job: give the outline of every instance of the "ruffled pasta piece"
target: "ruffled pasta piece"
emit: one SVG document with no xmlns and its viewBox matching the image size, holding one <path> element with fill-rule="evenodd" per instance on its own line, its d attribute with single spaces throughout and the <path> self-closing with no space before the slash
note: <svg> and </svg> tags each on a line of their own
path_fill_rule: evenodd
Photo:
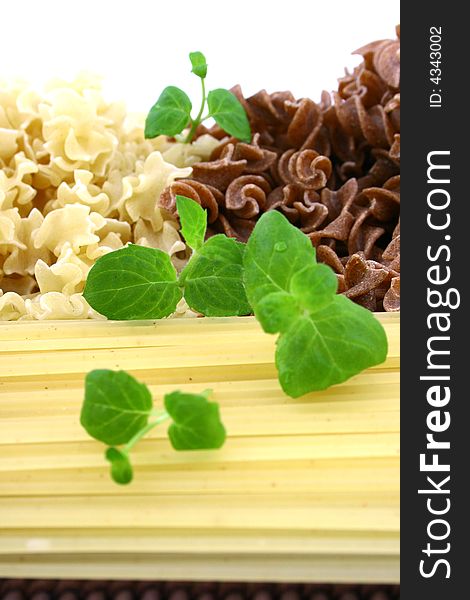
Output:
<svg viewBox="0 0 470 600">
<path fill-rule="evenodd" d="M 10 209 L 12 210 L 0 212 L 0 252 L 1 254 L 2 237 L 5 241 L 1 232 L 2 228 L 2 221 L 8 228 L 9 244 L 10 246 L 8 255 L 5 260 L 3 265 L 3 269 L 6 274 L 33 275 L 36 262 L 39 260 L 49 261 L 51 256 L 48 248 L 35 248 L 31 243 L 31 238 L 40 227 L 45 219 L 37 209 L 33 209 L 26 218 L 19 218 L 18 209 Z"/>
<path fill-rule="evenodd" d="M 81 269 L 78 265 L 62 260 L 50 266 L 40 260 L 36 263 L 35 276 L 42 294 L 50 292 L 60 292 L 69 295 L 82 290 L 83 286 L 83 274 Z"/>
<path fill-rule="evenodd" d="M 72 172 L 76 169 L 92 169 L 96 174 L 104 175 L 105 168 L 118 144 L 118 138 L 109 126 L 109 121 L 106 117 L 99 114 L 97 96 L 90 93 L 86 95 L 80 93 L 71 88 L 60 87 L 52 90 L 48 95 L 48 102 L 40 105 L 40 114 L 43 124 L 44 145 L 51 157 L 51 162 L 64 172 Z"/>
<path fill-rule="evenodd" d="M 98 186 L 92 184 L 93 177 L 93 173 L 86 170 L 78 169 L 74 171 L 74 184 L 70 185 L 63 181 L 59 186 L 57 192 L 57 199 L 51 202 L 51 210 L 58 208 L 62 208 L 68 204 L 79 203 L 90 207 L 90 209 L 103 215 L 107 213 L 110 204 L 110 200 L 106 193 L 102 192 Z"/>
<path fill-rule="evenodd" d="M 6 165 L 16 153 L 18 149 L 17 139 L 20 133 L 18 130 L 0 127 L 0 160 Z"/>
<path fill-rule="evenodd" d="M 131 241 L 133 234 L 131 225 L 127 222 L 112 218 L 105 218 L 105 222 L 103 226 L 97 232 L 101 240 L 102 240 L 110 234 L 114 234 L 120 238 L 123 244 L 125 244 Z"/>
<path fill-rule="evenodd" d="M 26 314 L 25 300 L 20 295 L 15 292 L 11 292 L 3 293 L 2 289 L 0 289 L 0 320 L 5 321 L 16 320 Z"/>
<path fill-rule="evenodd" d="M 55 320 L 86 319 L 91 317 L 98 318 L 97 315 L 88 304 L 82 294 L 74 294 L 70 296 L 54 291 L 41 294 L 32 299 L 27 299 L 24 301 L 26 314 L 22 315 L 19 319 Z"/>
<path fill-rule="evenodd" d="M 171 164 L 166 162 L 160 152 L 155 151 L 148 156 L 143 164 L 137 165 L 137 171 L 135 175 L 125 177 L 123 181 L 123 195 L 121 199 L 120 213 L 123 218 L 127 217 L 134 223 L 141 218 L 150 222 L 155 231 L 161 229 L 163 222 L 163 217 L 158 206 L 158 200 L 163 190 L 178 178 L 188 177 L 192 172 L 190 167 L 180 169 Z"/>
<path fill-rule="evenodd" d="M 34 273 L 41 293 L 53 291 L 70 294 L 82 291 L 89 271 L 93 264 L 94 260 L 90 258 L 85 254 L 76 255 L 69 241 L 63 245 L 59 256 L 55 263 L 50 266 L 41 260 L 37 261 Z"/>
<path fill-rule="evenodd" d="M 63 208 L 52 211 L 47 215 L 39 228 L 33 233 L 34 248 L 45 248 L 49 249 L 58 257 L 65 244 L 71 243 L 73 251 L 78 254 L 81 247 L 99 242 L 100 239 L 96 232 L 106 224 L 105 218 L 96 212 L 90 212 L 90 207 L 79 204 L 68 204 Z"/>
<path fill-rule="evenodd" d="M 119 235 L 113 232 L 111 232 L 103 238 L 99 243 L 87 246 L 86 251 L 86 255 L 90 260 L 95 261 L 104 255 L 115 250 L 122 248 L 124 245 Z"/>
<path fill-rule="evenodd" d="M 26 250 L 26 245 L 21 240 L 19 236 L 21 222 L 21 218 L 17 208 L 7 210 L 0 212 L 0 254 L 7 255 L 15 248 L 19 249 Z"/>
<path fill-rule="evenodd" d="M 36 194 L 35 190 L 31 185 L 31 179 L 30 175 L 38 172 L 38 166 L 32 161 L 24 156 L 24 152 L 18 152 L 10 162 L 9 165 L 0 171 L 0 210 L 5 210 L 16 206 L 28 208 Z"/>
</svg>

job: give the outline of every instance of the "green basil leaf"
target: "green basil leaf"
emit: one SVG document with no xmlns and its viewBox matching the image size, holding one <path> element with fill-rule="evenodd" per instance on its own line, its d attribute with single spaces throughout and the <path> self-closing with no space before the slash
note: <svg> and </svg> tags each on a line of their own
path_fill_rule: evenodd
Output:
<svg viewBox="0 0 470 600">
<path fill-rule="evenodd" d="M 176 391 L 165 395 L 164 402 L 166 410 L 174 421 L 167 430 L 173 448 L 177 450 L 199 450 L 220 448 L 225 443 L 226 433 L 220 418 L 218 403 L 208 401 L 205 394 L 193 394 Z"/>
<path fill-rule="evenodd" d="M 101 370 L 93 370 L 87 374 L 85 381 L 85 397 L 81 412 L 80 423 L 90 436 L 111 446 L 127 443 L 142 429 L 146 426 L 153 403 L 151 395 L 146 385 L 138 382 L 134 377 L 123 371 Z"/>
<path fill-rule="evenodd" d="M 99 258 L 88 274 L 84 292 L 85 299 L 96 311 L 110 319 L 124 320 L 137 319 L 158 319 L 168 316 L 174 312 L 183 294 L 178 286 L 176 271 L 168 255 L 161 250 L 135 245 L 111 252 Z"/>
<path fill-rule="evenodd" d="M 173 136 L 179 133 L 189 124 L 191 117 L 190 115 L 192 107 L 191 101 L 184 91 L 174 86 L 169 86 L 164 89 L 157 101 L 148 113 L 145 124 L 145 138 L 153 138 L 159 135 Z"/>
<path fill-rule="evenodd" d="M 247 243 L 244 258 L 244 280 L 246 292 L 249 301 L 254 308 L 259 301 L 270 293 L 284 291 L 289 292 L 292 278 L 297 272 L 309 265 L 315 264 L 315 251 L 308 237 L 295 227 L 278 211 L 270 211 L 263 214 L 257 223 Z"/>
<path fill-rule="evenodd" d="M 184 297 L 189 306 L 194 310 L 210 317 L 223 316 L 237 316 L 251 314 L 251 308 L 246 296 L 243 281 L 243 257 L 245 245 L 221 234 L 208 239 L 205 243 L 191 259 L 181 274 L 180 281 L 184 286 Z"/>
<path fill-rule="evenodd" d="M 260 300 L 256 306 L 256 317 L 260 323 L 264 331 L 271 334 L 288 331 L 293 321 L 300 316 L 300 309 L 294 297 L 290 294 L 286 292 L 274 292 Z"/>
<path fill-rule="evenodd" d="M 176 200 L 177 211 L 180 219 L 181 227 L 181 233 L 188 246 L 194 250 L 199 250 L 204 242 L 207 225 L 207 216 L 206 212 L 198 203 L 193 200 L 183 196 L 177 195 Z"/>
<path fill-rule="evenodd" d="M 107 449 L 105 456 L 107 460 L 111 463 L 111 476 L 114 481 L 119 484 L 127 484 L 131 482 L 133 478 L 133 470 L 130 462 L 127 453 L 123 452 L 118 449 L 112 447 Z"/>
<path fill-rule="evenodd" d="M 206 78 L 207 72 L 207 65 L 205 56 L 201 52 L 197 51 L 195 52 L 190 52 L 189 56 L 192 66 L 192 72 L 202 79 Z"/>
<path fill-rule="evenodd" d="M 233 93 L 224 89 L 217 89 L 209 92 L 207 99 L 210 116 L 214 118 L 217 124 L 226 132 L 242 141 L 249 143 L 251 140 L 251 128 L 245 111 L 242 105 Z"/>
<path fill-rule="evenodd" d="M 292 277 L 290 284 L 290 291 L 301 307 L 313 312 L 320 310 L 330 303 L 334 297 L 337 291 L 338 283 L 337 277 L 332 269 L 326 265 L 322 264 L 310 265 L 299 271 Z"/>
<path fill-rule="evenodd" d="M 289 329 L 279 337 L 277 344 L 276 360 L 281 386 L 287 395 L 295 398 L 312 391 L 324 389 L 332 385 L 340 383 L 367 368 L 384 361 L 387 354 L 387 340 L 383 327 L 370 311 L 354 303 L 344 296 L 336 295 L 330 303 L 318 311 L 302 314 L 292 321 Z"/>
</svg>

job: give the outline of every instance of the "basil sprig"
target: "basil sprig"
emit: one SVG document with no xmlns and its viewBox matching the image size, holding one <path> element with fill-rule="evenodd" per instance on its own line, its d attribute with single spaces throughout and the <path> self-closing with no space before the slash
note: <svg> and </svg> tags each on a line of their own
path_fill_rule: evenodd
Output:
<svg viewBox="0 0 470 600">
<path fill-rule="evenodd" d="M 80 418 L 81 424 L 90 436 L 108 445 L 104 455 L 110 464 L 112 480 L 120 484 L 128 484 L 133 478 L 133 471 L 130 459 L 130 453 L 139 440 L 155 427 L 166 421 L 170 421 L 168 432 L 170 443 L 176 451 L 218 449 L 225 443 L 226 433 L 220 417 L 218 404 L 208 400 L 209 391 L 198 394 L 187 393 L 176 391 L 166 394 L 164 398 L 164 409 L 154 410 L 152 398 L 148 387 L 124 371 L 94 370 L 87 374 L 85 382 L 85 395 Z"/>
<path fill-rule="evenodd" d="M 204 241 L 207 224 L 206 212 L 195 202 L 182 196 L 178 196 L 176 201 L 184 239 L 193 252 L 190 260 L 179 276 L 166 253 L 158 249 L 132 245 L 107 254 L 97 260 L 88 275 L 83 296 L 95 310 L 110 319 L 128 320 L 164 318 L 172 314 L 183 296 L 191 309 L 204 315 L 213 317 L 246 315 L 252 312 L 246 297 L 243 281 L 243 257 L 245 245 L 222 234 L 216 235 Z"/>
<path fill-rule="evenodd" d="M 264 214 L 259 220 L 247 244 L 243 262 L 245 290 L 257 318 L 267 333 L 279 333 L 276 351 L 276 362 L 281 386 L 286 394 L 294 398 L 315 390 L 322 390 L 332 385 L 340 383 L 367 368 L 384 361 L 387 354 L 387 340 L 383 327 L 370 311 L 356 304 L 346 297 L 337 293 L 337 277 L 329 266 L 316 263 L 315 252 L 308 238 L 276 210 Z"/>
<path fill-rule="evenodd" d="M 178 87 L 172 86 L 166 87 L 148 113 L 145 124 L 145 138 L 153 138 L 159 135 L 175 136 L 189 126 L 190 130 L 184 141 L 188 143 L 192 140 L 199 124 L 212 117 L 220 127 L 230 135 L 244 142 L 251 142 L 251 128 L 244 108 L 234 94 L 227 90 L 219 88 L 211 91 L 206 95 L 205 80 L 207 73 L 207 63 L 203 54 L 198 51 L 190 53 L 189 57 L 192 65 L 192 71 L 201 81 L 202 98 L 200 108 L 196 117 L 191 117 L 192 104 L 186 93 Z M 207 114 L 203 114 L 207 103 Z"/>
</svg>

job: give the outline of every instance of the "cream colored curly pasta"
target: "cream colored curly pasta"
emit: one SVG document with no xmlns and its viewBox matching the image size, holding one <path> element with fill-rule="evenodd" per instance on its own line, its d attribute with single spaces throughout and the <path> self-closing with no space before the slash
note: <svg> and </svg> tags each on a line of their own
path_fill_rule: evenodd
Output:
<svg viewBox="0 0 470 600">
<path fill-rule="evenodd" d="M 189 255 L 178 231 L 178 224 L 169 214 L 159 209 L 157 202 L 161 191 L 176 179 L 187 177 L 192 173 L 191 165 L 200 160 L 207 160 L 219 141 L 206 134 L 190 145 L 172 141 L 163 136 L 150 141 L 143 138 L 144 117 L 136 115 L 128 115 L 123 104 L 103 100 L 99 78 L 83 75 L 72 82 L 52 81 L 41 94 L 24 83 L 0 83 L 0 320 L 102 318 L 89 307 L 82 295 L 87 275 L 96 260 L 105 254 L 121 248 L 130 242 L 161 249 L 168 253 L 177 268 L 182 269 Z M 174 316 L 192 314 L 182 302 Z"/>
</svg>

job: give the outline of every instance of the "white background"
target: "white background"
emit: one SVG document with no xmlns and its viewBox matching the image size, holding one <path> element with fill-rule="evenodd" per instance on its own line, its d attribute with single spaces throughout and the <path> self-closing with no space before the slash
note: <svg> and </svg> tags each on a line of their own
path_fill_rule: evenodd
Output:
<svg viewBox="0 0 470 600">
<path fill-rule="evenodd" d="M 372 40 L 395 37 L 394 27 L 399 21 L 399 0 L 105 0 L 0 0 L 2 26 L 0 36 L 0 78 L 17 77 L 26 78 L 38 86 L 51 77 L 71 79 L 81 70 L 88 70 L 104 76 L 104 86 L 108 97 L 125 100 L 132 110 L 146 111 L 154 103 L 163 87 L 174 84 L 182 88 L 197 102 L 199 97 L 199 84 L 190 69 L 187 53 L 195 49 L 204 52 L 209 64 L 207 88 L 228 87 L 240 82 L 246 96 L 264 88 L 271 92 L 290 89 L 296 97 L 306 96 L 318 100 L 322 89 L 333 90 L 345 67 L 352 67 L 361 61 L 359 57 L 350 55 L 352 51 Z"/>
</svg>

